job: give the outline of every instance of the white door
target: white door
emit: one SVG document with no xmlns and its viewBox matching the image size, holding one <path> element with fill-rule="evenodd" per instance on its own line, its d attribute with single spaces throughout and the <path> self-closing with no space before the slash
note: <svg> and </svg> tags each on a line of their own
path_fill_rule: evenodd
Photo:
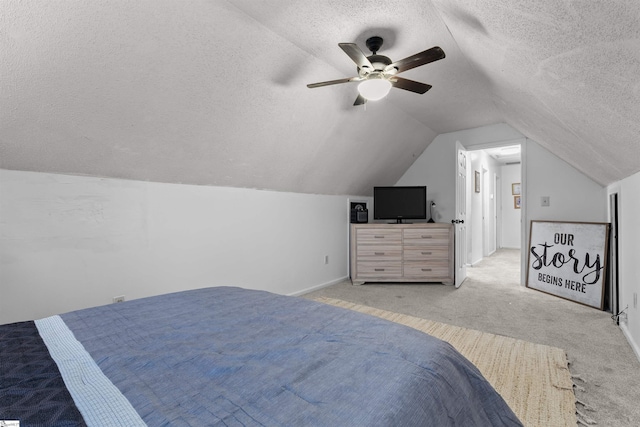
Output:
<svg viewBox="0 0 640 427">
<path fill-rule="evenodd" d="M 452 221 L 455 227 L 455 287 L 458 288 L 466 278 L 466 243 L 467 239 L 466 220 L 466 202 L 467 180 L 467 152 L 460 142 L 457 142 L 456 181 L 456 200 L 455 204 L 456 216 Z"/>
</svg>

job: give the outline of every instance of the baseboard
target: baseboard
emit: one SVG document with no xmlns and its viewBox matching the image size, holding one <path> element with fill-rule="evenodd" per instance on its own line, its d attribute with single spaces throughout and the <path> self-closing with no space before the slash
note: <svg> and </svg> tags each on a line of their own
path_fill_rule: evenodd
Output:
<svg viewBox="0 0 640 427">
<path fill-rule="evenodd" d="M 626 338 L 631 347 L 639 361 L 640 361 L 640 348 L 636 342 L 635 342 L 628 329 L 626 324 L 620 322 L 619 326 Z"/>
<path fill-rule="evenodd" d="M 289 294 L 286 295 L 290 296 L 298 296 L 330 286 L 340 283 L 350 278 L 348 276 L 344 276 L 344 277 L 333 280 L 332 281 L 317 285 Z"/>
</svg>

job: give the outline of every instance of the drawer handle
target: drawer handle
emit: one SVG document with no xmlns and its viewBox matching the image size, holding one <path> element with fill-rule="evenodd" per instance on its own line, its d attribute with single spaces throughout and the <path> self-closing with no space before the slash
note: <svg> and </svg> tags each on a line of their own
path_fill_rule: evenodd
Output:
<svg viewBox="0 0 640 427">
<path fill-rule="evenodd" d="M 429 239 L 434 237 L 430 235 L 429 235 L 422 235 L 421 238 Z"/>
<path fill-rule="evenodd" d="M 383 268 L 375 268 L 374 271 L 385 271 L 385 269 Z"/>
<path fill-rule="evenodd" d="M 433 253 L 431 252 L 421 252 L 422 255 L 430 255 Z"/>
<path fill-rule="evenodd" d="M 422 268 L 422 271 L 428 272 L 433 270 L 430 268 Z"/>
<path fill-rule="evenodd" d="M 383 255 L 386 253 L 382 252 L 375 252 L 375 255 Z"/>
<path fill-rule="evenodd" d="M 378 239 L 382 239 L 386 236 L 380 235 L 375 235 L 374 238 Z"/>
</svg>

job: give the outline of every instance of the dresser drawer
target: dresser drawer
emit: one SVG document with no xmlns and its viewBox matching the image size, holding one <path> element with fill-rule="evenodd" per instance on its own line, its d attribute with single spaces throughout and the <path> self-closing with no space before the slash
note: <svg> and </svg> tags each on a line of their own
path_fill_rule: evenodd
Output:
<svg viewBox="0 0 640 427">
<path fill-rule="evenodd" d="M 393 244 L 400 245 L 402 242 L 402 230 L 398 229 L 385 229 L 387 228 L 377 229 L 372 228 L 370 229 L 358 229 L 356 238 L 359 245 L 371 244 L 380 245 Z"/>
<path fill-rule="evenodd" d="M 450 274 L 449 265 L 448 261 L 444 260 L 442 261 L 425 262 L 415 263 L 405 263 L 403 269 L 404 277 L 409 278 L 423 278 L 426 280 L 447 278 Z"/>
<path fill-rule="evenodd" d="M 429 247 L 425 245 L 421 247 L 419 246 L 409 247 L 405 247 L 403 253 L 403 257 L 405 261 L 421 261 L 442 260 L 448 260 L 450 256 L 448 246 L 433 246 Z"/>
<path fill-rule="evenodd" d="M 430 245 L 445 246 L 449 245 L 450 239 L 449 230 L 444 229 L 414 228 L 416 229 L 404 229 L 403 232 L 404 245 Z"/>
<path fill-rule="evenodd" d="M 365 279 L 374 279 L 379 278 L 383 279 L 390 278 L 399 278 L 402 274 L 402 264 L 401 260 L 396 262 L 357 262 L 358 278 Z"/>
<path fill-rule="evenodd" d="M 398 245 L 375 245 L 357 245 L 357 261 L 402 261 L 402 248 Z"/>
</svg>

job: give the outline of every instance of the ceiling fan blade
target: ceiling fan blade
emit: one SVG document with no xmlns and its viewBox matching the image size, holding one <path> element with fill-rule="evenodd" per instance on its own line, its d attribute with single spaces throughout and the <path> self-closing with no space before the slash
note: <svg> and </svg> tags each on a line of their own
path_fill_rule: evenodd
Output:
<svg viewBox="0 0 640 427">
<path fill-rule="evenodd" d="M 394 88 L 402 89 L 416 93 L 423 94 L 433 87 L 431 85 L 399 77 L 394 77 L 390 80 Z"/>
<path fill-rule="evenodd" d="M 362 95 L 358 94 L 358 96 L 355 101 L 353 105 L 355 106 L 360 105 L 362 105 L 366 103 L 368 101 Z"/>
<path fill-rule="evenodd" d="M 345 83 L 354 81 L 358 81 L 363 80 L 359 77 L 353 77 L 349 78 L 346 78 L 328 81 L 310 84 L 306 84 L 308 88 L 315 88 L 320 87 L 337 84 Z"/>
<path fill-rule="evenodd" d="M 339 43 L 339 47 L 354 61 L 359 68 L 368 68 L 369 70 L 373 70 L 373 66 L 369 60 L 355 43 Z"/>
<path fill-rule="evenodd" d="M 396 67 L 398 73 L 403 72 L 422 65 L 442 59 L 446 56 L 444 52 L 440 47 L 436 46 L 432 48 L 408 57 L 395 62 L 385 67 L 385 71 L 388 71 Z"/>
</svg>

